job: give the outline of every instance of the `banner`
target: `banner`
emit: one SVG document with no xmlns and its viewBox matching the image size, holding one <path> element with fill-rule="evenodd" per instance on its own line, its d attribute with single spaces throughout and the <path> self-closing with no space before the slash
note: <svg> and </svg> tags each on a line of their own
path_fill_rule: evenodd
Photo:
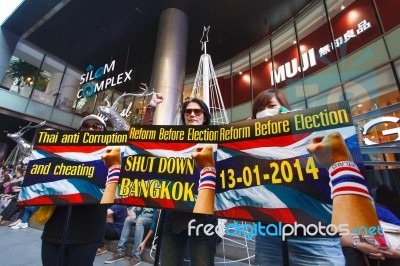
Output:
<svg viewBox="0 0 400 266">
<path fill-rule="evenodd" d="M 95 133 L 39 132 L 36 138 L 34 156 L 30 162 L 19 199 L 21 204 L 47 204 L 98 203 L 101 198 L 104 187 L 107 170 L 100 157 L 108 145 L 119 146 L 122 150 L 122 164 L 118 187 L 115 194 L 116 203 L 167 209 L 173 209 L 191 212 L 195 205 L 198 194 L 199 171 L 190 155 L 198 147 L 213 146 L 217 172 L 214 212 L 218 217 L 274 222 L 313 224 L 319 221 L 329 225 L 331 218 L 331 203 L 328 172 L 307 152 L 306 148 L 314 137 L 326 135 L 333 132 L 339 132 L 345 140 L 355 163 L 363 170 L 362 159 L 355 130 L 347 103 L 343 102 L 261 119 L 244 121 L 221 126 L 132 126 L 128 132 L 109 132 Z M 76 142 L 67 139 L 77 133 Z"/>
<path fill-rule="evenodd" d="M 107 173 L 107 169 L 102 160 L 101 156 L 108 146 L 120 146 L 123 152 L 127 139 L 126 132 L 98 132 L 54 131 L 37 131 L 35 138 L 35 142 L 18 199 L 19 205 L 45 205 L 88 204 L 99 203 L 103 194 Z"/>
</svg>

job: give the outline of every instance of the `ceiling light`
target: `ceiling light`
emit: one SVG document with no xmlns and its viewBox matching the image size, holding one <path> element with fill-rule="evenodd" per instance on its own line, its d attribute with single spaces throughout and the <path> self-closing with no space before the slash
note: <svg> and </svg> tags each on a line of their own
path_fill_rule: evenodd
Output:
<svg viewBox="0 0 400 266">
<path fill-rule="evenodd" d="M 265 58 L 265 62 L 269 61 L 268 60 L 268 58 Z"/>
<path fill-rule="evenodd" d="M 345 8 L 345 6 L 343 5 L 341 5 L 341 10 L 344 10 Z"/>
<path fill-rule="evenodd" d="M 242 75 L 242 71 L 239 71 L 239 74 Z"/>
<path fill-rule="evenodd" d="M 295 39 L 293 42 L 293 44 L 296 44 L 297 43 Z"/>
<path fill-rule="evenodd" d="M 358 104 L 358 107 L 362 107 L 363 105 L 362 104 Z"/>
</svg>

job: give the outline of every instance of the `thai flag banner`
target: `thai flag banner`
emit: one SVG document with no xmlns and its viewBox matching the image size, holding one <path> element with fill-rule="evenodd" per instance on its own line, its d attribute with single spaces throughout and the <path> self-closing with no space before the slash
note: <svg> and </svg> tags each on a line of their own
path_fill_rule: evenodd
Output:
<svg viewBox="0 0 400 266">
<path fill-rule="evenodd" d="M 362 171 L 364 170 L 358 139 L 347 102 L 338 103 L 282 114 L 276 116 L 225 125 L 220 128 L 217 169 L 219 180 L 217 187 L 215 203 L 215 214 L 220 217 L 239 218 L 270 223 L 278 222 L 289 223 L 316 224 L 320 221 L 326 225 L 331 223 L 332 204 L 329 173 L 327 169 L 320 165 L 306 149 L 315 137 L 324 136 L 337 131 L 344 139 L 354 161 Z"/>
<path fill-rule="evenodd" d="M 127 138 L 126 132 L 92 132 L 43 130 L 36 133 L 35 137 L 34 148 L 30 157 L 27 169 L 18 199 L 18 204 L 23 205 L 55 205 L 78 204 L 92 204 L 99 203 L 103 194 L 108 170 L 101 157 L 105 150 L 111 146 L 120 146 L 124 151 Z"/>
<path fill-rule="evenodd" d="M 72 132 L 40 131 L 37 135 L 33 152 L 19 198 L 20 204 L 26 205 L 99 203 L 103 194 L 108 170 L 100 157 L 109 146 L 120 146 L 122 153 L 121 170 L 115 194 L 115 203 L 192 212 L 200 198 L 199 183 L 200 173 L 191 154 L 199 147 L 212 146 L 215 161 L 216 177 L 214 212 L 219 217 L 259 221 L 270 223 L 275 222 L 313 224 L 320 222 L 327 224 L 331 222 L 332 204 L 328 172 L 306 149 L 313 138 L 336 132 L 343 137 L 355 163 L 363 172 L 362 157 L 360 151 L 356 132 L 351 120 L 351 113 L 346 102 L 332 104 L 255 120 L 251 120 L 216 126 L 132 126 L 128 132 Z"/>
<path fill-rule="evenodd" d="M 191 156 L 198 147 L 212 146 L 216 157 L 218 144 L 218 126 L 131 126 L 128 136 L 129 140 L 127 149 L 130 150 L 130 155 L 123 158 L 121 170 L 121 175 L 117 192 L 115 202 L 120 203 L 133 205 L 148 206 L 181 210 L 191 212 L 196 202 L 200 172 Z"/>
<path fill-rule="evenodd" d="M 333 104 L 256 120 L 251 120 L 220 126 L 137 126 L 131 127 L 129 134 L 129 148 L 137 155 L 124 158 L 119 187 L 116 201 L 120 203 L 174 209 L 191 212 L 195 204 L 198 193 L 198 182 L 200 174 L 191 156 L 195 148 L 212 144 L 215 154 L 217 175 L 215 197 L 215 214 L 219 217 L 260 221 L 311 224 L 320 221 L 328 225 L 331 220 L 332 201 L 330 195 L 329 176 L 327 170 L 323 167 L 307 152 L 306 148 L 314 137 L 326 135 L 333 132 L 339 132 L 345 140 L 355 162 L 363 170 L 362 159 L 355 130 L 352 123 L 349 109 L 346 103 L 342 102 L 337 104 Z"/>
</svg>

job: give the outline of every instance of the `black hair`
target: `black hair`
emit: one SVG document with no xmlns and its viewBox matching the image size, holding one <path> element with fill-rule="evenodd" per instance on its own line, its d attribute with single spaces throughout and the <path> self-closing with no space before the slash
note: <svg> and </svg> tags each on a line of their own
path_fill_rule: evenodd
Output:
<svg viewBox="0 0 400 266">
<path fill-rule="evenodd" d="M 257 113 L 265 109 L 271 101 L 274 96 L 278 102 L 279 102 L 281 106 L 283 106 L 289 110 L 290 110 L 290 105 L 289 107 L 288 101 L 285 95 L 279 90 L 275 91 L 274 89 L 268 89 L 261 92 L 255 97 L 253 101 L 252 112 L 252 119 L 255 119 Z"/>
<path fill-rule="evenodd" d="M 25 174 L 25 169 L 19 169 L 16 171 L 23 175 Z"/>
<path fill-rule="evenodd" d="M 184 113 L 188 105 L 193 102 L 198 104 L 201 108 L 203 110 L 204 116 L 204 120 L 203 125 L 209 125 L 211 122 L 211 114 L 210 114 L 208 106 L 201 100 L 197 98 L 192 98 L 192 99 L 185 101 L 182 105 L 181 114 L 181 118 L 184 125 L 185 123 L 185 117 Z"/>
</svg>

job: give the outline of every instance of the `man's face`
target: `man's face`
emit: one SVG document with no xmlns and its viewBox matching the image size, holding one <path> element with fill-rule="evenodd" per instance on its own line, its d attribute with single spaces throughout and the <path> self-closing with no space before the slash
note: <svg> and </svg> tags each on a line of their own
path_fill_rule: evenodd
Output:
<svg viewBox="0 0 400 266">
<path fill-rule="evenodd" d="M 103 124 L 97 120 L 95 119 L 89 119 L 84 122 L 80 128 L 81 131 L 104 131 L 105 129 Z"/>
</svg>

